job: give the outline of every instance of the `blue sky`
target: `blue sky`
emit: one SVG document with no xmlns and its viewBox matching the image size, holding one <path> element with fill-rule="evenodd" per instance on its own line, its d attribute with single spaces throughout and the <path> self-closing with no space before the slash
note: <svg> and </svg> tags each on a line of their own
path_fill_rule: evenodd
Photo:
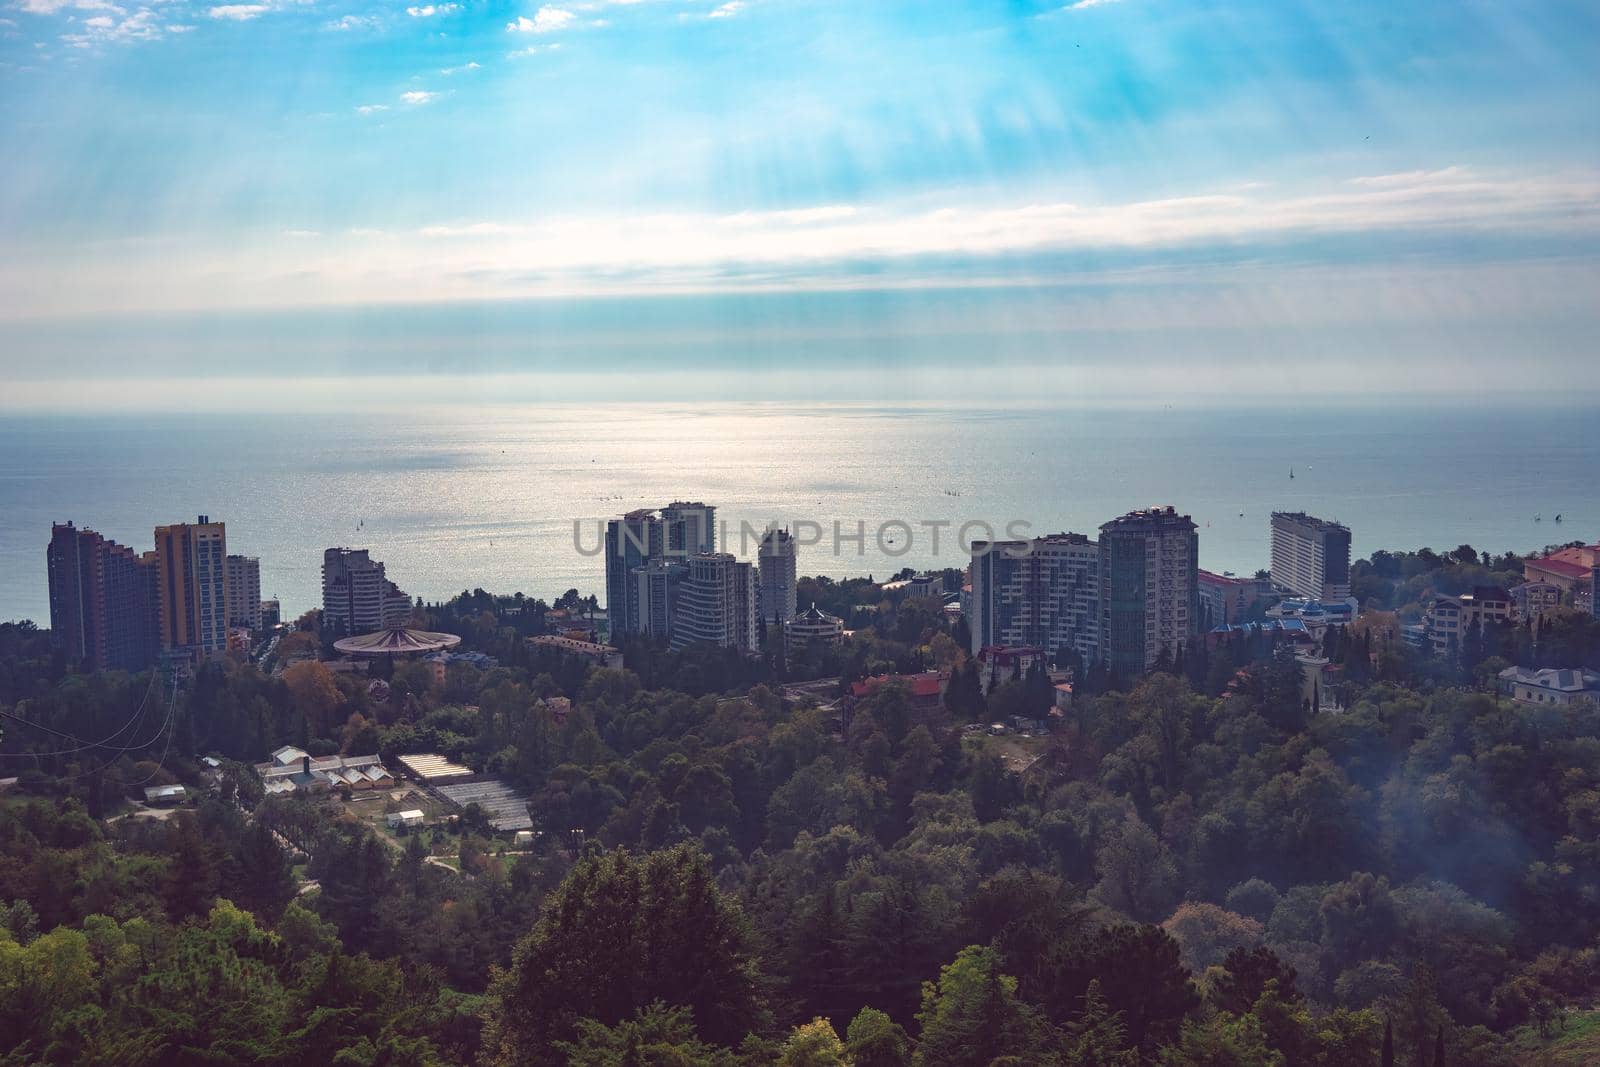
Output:
<svg viewBox="0 0 1600 1067">
<path fill-rule="evenodd" d="M 1018 396 L 1295 393 L 1308 365 L 1349 364 L 1332 393 L 1591 389 L 1600 277 L 1600 8 L 1585 2 L 1324 3 L 1097 0 L 1082 3 L 680 2 L 366 4 L 327 0 L 211 4 L 174 0 L 0 0 L 0 370 L 12 407 L 139 406 L 173 394 L 154 380 L 222 379 L 185 402 L 296 405 L 383 366 L 396 376 L 393 399 L 580 396 L 604 370 L 643 395 L 716 386 L 729 396 L 903 388 L 907 369 L 927 370 L 926 392 L 944 396 L 975 357 L 1025 369 Z M 828 368 L 824 388 L 794 364 Z"/>
</svg>

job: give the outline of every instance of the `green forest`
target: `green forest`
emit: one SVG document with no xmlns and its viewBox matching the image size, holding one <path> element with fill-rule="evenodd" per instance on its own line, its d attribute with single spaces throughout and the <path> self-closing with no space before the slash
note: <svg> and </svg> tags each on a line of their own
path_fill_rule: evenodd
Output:
<svg viewBox="0 0 1600 1067">
<path fill-rule="evenodd" d="M 1005 715 L 1045 718 L 1053 693 L 1032 676 L 977 690 L 964 630 L 930 601 L 897 601 L 872 583 L 805 579 L 803 591 L 856 630 L 841 650 L 790 665 L 776 648 L 752 661 L 721 650 L 627 646 L 624 670 L 594 669 L 523 641 L 544 626 L 545 605 L 476 591 L 419 610 L 417 621 L 498 658 L 492 670 L 453 663 L 442 685 L 418 662 L 383 671 L 383 688 L 316 662 L 314 631 L 283 638 L 267 671 L 242 658 L 208 663 L 178 685 L 157 674 L 74 674 L 32 624 L 0 627 L 0 875 L 0 1064 L 571 1064 L 583 1067 L 866 1067 L 1032 1065 L 1223 1067 L 1532 1065 L 1600 1063 L 1600 707 L 1524 707 L 1495 693 L 1492 673 L 1505 664 L 1600 657 L 1600 622 L 1562 611 L 1540 628 L 1485 634 L 1450 657 L 1416 652 L 1382 628 L 1331 634 L 1323 648 L 1343 670 L 1337 712 L 1313 712 L 1300 666 L 1269 643 L 1233 641 L 1184 653 L 1143 679 L 1085 678 L 1048 731 L 1000 736 L 970 727 Z M 516 850 L 473 809 L 426 832 L 391 836 L 352 816 L 337 792 L 267 796 L 251 765 L 285 743 L 317 755 L 437 753 L 525 789 L 538 835 Z M 1380 554 L 1355 569 L 1368 606 L 1402 618 L 1436 591 L 1500 580 L 1512 562 L 1457 554 Z M 892 682 L 855 701 L 785 696 L 785 681 L 937 669 L 953 672 L 942 700 L 922 703 Z M 155 818 L 134 804 L 147 784 L 184 783 L 189 799 Z"/>
</svg>

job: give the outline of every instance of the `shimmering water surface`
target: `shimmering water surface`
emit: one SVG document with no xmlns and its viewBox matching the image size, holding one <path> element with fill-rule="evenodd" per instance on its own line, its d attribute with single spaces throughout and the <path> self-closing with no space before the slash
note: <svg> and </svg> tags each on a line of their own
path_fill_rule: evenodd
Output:
<svg viewBox="0 0 1600 1067">
<path fill-rule="evenodd" d="M 472 586 L 551 598 L 570 586 L 603 596 L 603 561 L 574 550 L 574 520 L 584 520 L 581 544 L 593 550 L 598 518 L 683 498 L 715 504 L 737 539 L 738 523 L 814 521 L 825 530 L 825 544 L 801 550 L 801 573 L 884 575 L 901 567 L 963 564 L 947 529 L 936 556 L 923 521 L 1027 521 L 1035 532 L 1085 531 L 1133 507 L 1172 502 L 1198 522 L 1203 567 L 1248 572 L 1268 564 L 1268 512 L 1295 508 L 1348 523 L 1359 555 L 1381 547 L 1532 549 L 1554 541 L 1600 537 L 1600 418 L 1590 412 L 1491 409 L 1335 412 L 1123 411 L 1001 412 L 849 406 L 726 405 L 696 408 L 620 405 L 498 409 L 453 415 L 0 417 L 0 618 L 48 619 L 45 552 L 51 522 L 71 519 L 142 551 L 151 546 L 153 525 L 207 516 L 227 521 L 229 551 L 260 557 L 263 595 L 280 597 L 290 615 L 317 604 L 321 550 L 334 544 L 370 548 L 404 590 L 432 600 Z M 866 544 L 831 545 L 836 520 L 848 534 L 867 523 Z M 890 519 L 911 523 L 913 536 L 891 527 L 880 546 L 873 532 Z"/>
</svg>

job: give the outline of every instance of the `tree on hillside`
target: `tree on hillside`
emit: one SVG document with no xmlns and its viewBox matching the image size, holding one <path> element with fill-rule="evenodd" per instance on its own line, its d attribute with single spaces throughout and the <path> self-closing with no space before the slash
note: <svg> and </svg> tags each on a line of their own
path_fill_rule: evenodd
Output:
<svg viewBox="0 0 1600 1067">
<path fill-rule="evenodd" d="M 583 858 L 546 901 L 537 925 L 515 948 L 511 968 L 495 979 L 485 1045 L 494 1063 L 549 1062 L 555 1042 L 571 1038 L 582 1018 L 612 1027 L 655 1002 L 691 1008 L 701 1038 L 719 1044 L 732 1044 L 762 1021 L 760 978 L 749 947 L 744 919 L 737 905 L 716 888 L 706 856 L 688 844 L 639 857 L 625 850 Z"/>
<path fill-rule="evenodd" d="M 919 1020 L 922 1040 L 914 1062 L 921 1067 L 984 1067 L 1003 1056 L 1024 1056 L 1036 1045 L 1043 1023 L 1034 1010 L 1016 997 L 1017 979 L 1000 973 L 999 954 L 987 947 L 968 946 L 949 964 L 941 968 L 938 982 L 924 982 Z"/>
</svg>

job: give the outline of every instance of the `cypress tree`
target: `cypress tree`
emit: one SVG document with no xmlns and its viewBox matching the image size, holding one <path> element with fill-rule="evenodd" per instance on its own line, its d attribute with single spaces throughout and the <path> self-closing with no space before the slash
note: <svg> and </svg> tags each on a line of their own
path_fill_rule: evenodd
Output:
<svg viewBox="0 0 1600 1067">
<path fill-rule="evenodd" d="M 1392 1020 L 1386 1019 L 1385 1028 L 1381 1052 L 1380 1067 L 1395 1067 L 1395 1060 L 1392 1027 Z"/>
<path fill-rule="evenodd" d="M 1445 1067 L 1446 1062 L 1445 1049 L 1445 1038 L 1442 1024 L 1436 1031 L 1436 1037 L 1433 1064 L 1433 1067 Z"/>
</svg>

